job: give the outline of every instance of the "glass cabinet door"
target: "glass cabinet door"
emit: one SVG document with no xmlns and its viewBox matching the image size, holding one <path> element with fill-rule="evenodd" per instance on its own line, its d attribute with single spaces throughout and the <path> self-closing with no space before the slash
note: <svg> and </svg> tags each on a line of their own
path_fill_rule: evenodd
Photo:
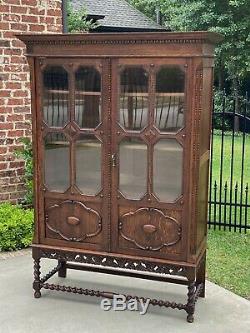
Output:
<svg viewBox="0 0 250 333">
<path fill-rule="evenodd" d="M 156 136 L 159 138 L 153 146 L 153 193 L 159 201 L 169 203 L 174 202 L 182 195 L 183 191 L 182 183 L 183 181 L 183 149 L 182 145 L 178 140 L 177 133 L 184 128 L 185 120 L 185 71 L 183 66 L 169 65 L 162 65 L 157 68 L 155 75 L 155 95 L 154 118 L 154 125 L 160 133 Z"/>
<path fill-rule="evenodd" d="M 45 146 L 44 164 L 45 184 L 50 191 L 62 192 L 63 193 L 69 188 L 70 184 L 70 144 L 68 138 L 62 133 L 58 133 L 52 132 L 47 134 L 44 140 Z"/>
<path fill-rule="evenodd" d="M 90 196 L 95 196 L 102 188 L 102 173 L 101 169 L 103 148 L 100 133 L 96 128 L 102 126 L 102 101 L 101 97 L 102 87 L 102 80 L 101 73 L 95 65 L 88 64 L 71 66 L 66 63 L 61 65 L 55 64 L 50 64 L 45 67 L 42 72 L 42 88 L 43 94 L 42 105 L 42 120 L 44 124 L 45 134 L 43 139 L 44 145 L 44 184 L 48 191 L 53 192 L 64 193 L 70 189 L 78 192 L 83 195 Z"/>
<path fill-rule="evenodd" d="M 75 120 L 80 128 L 90 128 L 95 129 L 101 122 L 101 74 L 94 67 L 90 66 L 81 66 L 75 73 Z"/>
<path fill-rule="evenodd" d="M 103 125 L 102 122 L 102 100 L 101 96 L 102 92 L 102 82 L 101 73 L 93 66 L 84 66 L 80 66 L 75 73 L 75 98 L 74 121 L 80 129 L 79 135 L 76 139 L 75 144 L 75 156 L 76 160 L 75 171 L 75 185 L 83 195 L 94 196 L 100 192 L 102 188 L 102 159 L 103 145 L 101 141 L 97 136 L 99 133 L 97 128 Z"/>
<path fill-rule="evenodd" d="M 185 122 L 187 117 L 186 112 L 186 74 L 183 60 L 173 64 L 170 60 L 150 59 L 142 59 L 136 64 L 135 59 L 119 59 L 116 68 L 117 77 L 113 81 L 117 83 L 115 89 L 117 100 L 117 108 L 113 110 L 112 133 L 114 152 L 112 156 L 113 176 L 112 193 L 113 230 L 117 230 L 117 236 L 113 245 L 113 251 L 124 251 L 133 255 L 136 249 L 138 254 L 144 255 L 145 251 L 149 251 L 151 256 L 166 256 L 170 254 L 177 258 L 181 248 L 181 210 L 184 193 L 183 180 L 183 175 L 185 160 Z"/>
<path fill-rule="evenodd" d="M 169 133 L 177 133 L 180 129 L 184 127 L 184 108 L 185 86 L 185 75 L 184 68 L 177 66 L 166 65 L 159 68 L 156 74 L 155 104 L 154 119 L 155 126 L 162 132 Z"/>
<path fill-rule="evenodd" d="M 75 148 L 76 160 L 76 185 L 83 194 L 90 195 L 96 195 L 101 189 L 101 174 L 102 152 L 102 145 L 100 141 L 96 137 L 92 135 L 87 135 L 81 134 L 77 139 Z"/>
<path fill-rule="evenodd" d="M 68 73 L 63 66 L 53 65 L 49 65 L 44 69 L 43 74 L 43 119 L 47 126 L 51 127 L 62 128 L 68 123 L 69 119 L 69 77 Z"/>
<path fill-rule="evenodd" d="M 183 162 L 183 149 L 176 139 L 161 139 L 154 145 L 153 158 L 153 191 L 157 198 L 162 202 L 173 202 L 181 196 L 182 192 L 182 184 Z"/>
<path fill-rule="evenodd" d="M 147 190 L 147 145 L 141 139 L 135 138 L 130 138 L 128 137 L 121 141 L 119 146 L 120 152 L 119 158 L 120 162 L 120 190 L 126 198 L 130 199 L 137 200 L 143 197 Z"/>
<path fill-rule="evenodd" d="M 120 65 L 118 85 L 117 129 L 118 134 L 117 145 L 119 163 L 118 180 L 118 189 L 123 198 L 130 200 L 140 200 L 144 198 L 165 203 L 174 203 L 183 193 L 183 147 L 178 134 L 185 126 L 185 84 L 186 78 L 184 66 L 171 64 L 167 65 L 155 65 L 152 70 L 152 65 Z"/>
<path fill-rule="evenodd" d="M 147 124 L 148 120 L 148 72 L 142 67 L 138 66 L 125 67 L 121 72 L 120 75 L 120 89 L 119 112 L 119 123 L 125 130 L 130 131 L 139 131 L 143 129 Z"/>
<path fill-rule="evenodd" d="M 41 212 L 44 216 L 41 228 L 45 243 L 53 246 L 55 238 L 62 245 L 69 241 L 72 245 L 86 249 L 107 250 L 107 202 L 109 185 L 111 181 L 109 170 L 109 147 L 106 142 L 110 133 L 108 119 L 103 115 L 107 113 L 109 106 L 103 102 L 102 93 L 106 96 L 109 92 L 109 86 L 102 84 L 108 76 L 108 60 L 94 59 L 47 59 L 38 63 L 40 80 L 38 84 L 40 112 L 38 116 L 39 124 L 38 128 L 39 136 L 38 154 L 40 158 L 39 163 L 39 172 L 41 176 L 40 207 L 44 207 Z"/>
<path fill-rule="evenodd" d="M 124 136 L 122 141 L 119 142 L 119 190 L 125 198 L 133 200 L 139 200 L 147 193 L 148 148 L 147 144 L 140 134 L 149 124 L 149 72 L 144 66 L 125 66 L 120 70 L 119 81 L 119 90 L 118 113 L 117 117 L 119 126 L 122 128 Z"/>
</svg>

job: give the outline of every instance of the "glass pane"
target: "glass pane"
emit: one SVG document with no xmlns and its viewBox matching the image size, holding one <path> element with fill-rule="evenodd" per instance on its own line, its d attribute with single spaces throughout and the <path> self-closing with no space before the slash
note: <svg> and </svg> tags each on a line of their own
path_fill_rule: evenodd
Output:
<svg viewBox="0 0 250 333">
<path fill-rule="evenodd" d="M 70 150 L 69 143 L 63 133 L 49 133 L 45 138 L 45 183 L 47 187 L 51 190 L 61 192 L 65 192 L 68 188 L 70 184 Z"/>
<path fill-rule="evenodd" d="M 59 66 L 50 66 L 45 69 L 43 73 L 43 113 L 44 121 L 51 127 L 64 127 L 68 120 L 68 104 L 69 92 L 68 75 L 66 71 L 63 67 Z"/>
<path fill-rule="evenodd" d="M 93 67 L 82 67 L 75 73 L 75 90 L 76 88 L 75 97 L 75 120 L 80 128 L 96 128 L 100 124 L 101 120 L 101 76 L 99 72 Z"/>
<path fill-rule="evenodd" d="M 148 74 L 143 68 L 139 67 L 128 67 L 122 71 L 120 79 L 120 99 L 119 122 L 121 126 L 128 130 L 140 130 L 144 128 L 147 124 L 148 120 Z"/>
<path fill-rule="evenodd" d="M 120 144 L 120 189 L 123 194 L 128 198 L 133 199 L 140 199 L 146 191 L 147 187 L 147 146 L 142 140 L 135 138 L 125 138 Z"/>
<path fill-rule="evenodd" d="M 156 78 L 156 96 L 155 119 L 155 123 L 156 127 L 162 131 L 175 133 L 184 126 L 184 114 L 185 80 L 185 74 L 183 69 L 179 67 L 173 66 L 164 66 L 158 71 Z"/>
<path fill-rule="evenodd" d="M 183 161 L 183 151 L 182 147 L 176 140 L 172 139 L 161 139 L 154 147 L 154 174 L 153 178 L 154 190 L 155 193 L 161 201 L 168 202 L 172 202 L 176 200 L 182 193 L 182 183 Z"/>
<path fill-rule="evenodd" d="M 87 195 L 95 195 L 101 188 L 101 143 L 96 137 L 84 135 L 82 134 L 76 142 L 76 184 L 79 189 L 83 193 Z"/>
</svg>

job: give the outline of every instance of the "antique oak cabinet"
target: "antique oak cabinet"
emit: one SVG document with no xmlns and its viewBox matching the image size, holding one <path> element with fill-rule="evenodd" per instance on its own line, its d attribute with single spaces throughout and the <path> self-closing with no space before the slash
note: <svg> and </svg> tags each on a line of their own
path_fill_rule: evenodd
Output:
<svg viewBox="0 0 250 333">
<path fill-rule="evenodd" d="M 158 33 L 43 35 L 23 35 L 18 37 L 27 45 L 27 55 L 31 70 L 35 199 L 36 220 L 33 246 L 35 298 L 41 297 L 41 288 L 70 292 L 92 296 L 113 298 L 114 291 L 98 291 L 48 283 L 48 279 L 58 272 L 59 277 L 66 277 L 66 269 L 77 269 L 187 285 L 187 302 L 183 304 L 162 300 L 150 299 L 150 304 L 186 310 L 189 323 L 193 321 L 195 302 L 205 294 L 205 274 L 207 199 L 209 160 L 214 45 L 221 40 L 221 36 L 210 32 L 172 33 Z M 44 277 L 40 276 L 40 258 L 57 259 L 57 266 Z M 141 297 L 126 295 L 127 300 Z"/>
</svg>

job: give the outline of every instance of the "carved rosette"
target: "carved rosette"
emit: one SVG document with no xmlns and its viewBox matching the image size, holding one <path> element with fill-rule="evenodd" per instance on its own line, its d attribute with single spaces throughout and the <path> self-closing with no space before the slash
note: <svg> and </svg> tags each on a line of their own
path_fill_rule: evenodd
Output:
<svg viewBox="0 0 250 333">
<path fill-rule="evenodd" d="M 56 204 L 48 208 L 46 214 L 46 225 L 49 230 L 58 235 L 63 239 L 68 241 L 81 242 L 88 238 L 96 236 L 101 232 L 102 228 L 102 224 L 100 215 L 97 211 L 84 205 L 83 203 L 76 201 L 67 200 L 59 204 Z"/>
<path fill-rule="evenodd" d="M 130 242 L 134 243 L 139 249 L 154 251 L 158 251 L 164 247 L 172 246 L 178 243 L 181 239 L 181 227 L 178 221 L 174 218 L 166 215 L 161 211 L 157 209 L 153 208 L 141 208 L 135 211 L 127 213 L 120 217 L 119 228 L 120 236 Z"/>
</svg>

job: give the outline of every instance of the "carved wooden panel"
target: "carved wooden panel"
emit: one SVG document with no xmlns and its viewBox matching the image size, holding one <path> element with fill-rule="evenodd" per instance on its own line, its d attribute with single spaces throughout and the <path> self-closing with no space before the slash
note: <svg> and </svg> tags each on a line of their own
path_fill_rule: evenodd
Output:
<svg viewBox="0 0 250 333">
<path fill-rule="evenodd" d="M 188 269 L 180 263 L 181 264 L 171 263 L 155 263 L 145 258 L 141 259 L 137 258 L 128 258 L 121 256 L 118 257 L 112 254 L 100 254 L 102 255 L 84 253 L 75 251 L 74 252 L 52 249 L 48 249 L 45 248 L 41 249 L 36 249 L 41 257 L 46 258 L 61 260 L 63 259 L 67 261 L 94 265 L 112 268 L 118 268 L 128 270 L 132 270 L 142 272 L 146 272 L 164 274 L 180 276 L 186 276 Z"/>
<path fill-rule="evenodd" d="M 58 239 L 62 239 L 67 241 L 80 242 L 88 241 L 88 239 L 97 236 L 101 232 L 102 228 L 102 223 L 100 214 L 95 210 L 78 201 L 67 200 L 58 204 L 54 204 L 48 207 L 46 211 L 46 226 L 50 233 Z"/>
<path fill-rule="evenodd" d="M 179 222 L 174 218 L 170 216 L 164 214 L 161 210 L 153 208 L 140 208 L 136 210 L 126 213 L 121 216 L 119 222 L 119 232 L 121 237 L 134 244 L 138 248 L 143 250 L 158 251 L 164 247 L 170 247 L 178 243 L 181 239 L 181 226 Z"/>
</svg>

